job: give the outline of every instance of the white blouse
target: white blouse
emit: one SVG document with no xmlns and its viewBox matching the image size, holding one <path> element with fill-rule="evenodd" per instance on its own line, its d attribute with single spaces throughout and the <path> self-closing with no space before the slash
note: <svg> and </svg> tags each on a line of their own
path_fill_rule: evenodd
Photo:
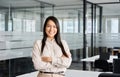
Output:
<svg viewBox="0 0 120 77">
<path fill-rule="evenodd" d="M 65 40 L 62 40 L 62 44 L 63 44 L 65 50 L 69 57 L 68 58 L 66 57 L 61 57 L 63 54 L 60 47 L 58 46 L 55 40 L 49 41 L 51 40 L 47 39 L 46 42 L 42 55 L 41 56 L 41 48 L 42 42 L 41 40 L 37 40 L 34 44 L 32 55 L 32 59 L 35 69 L 39 71 L 49 72 L 53 72 L 66 71 L 66 67 L 67 69 L 70 65 L 72 60 L 70 51 L 68 46 Z M 45 62 L 41 60 L 41 57 L 43 56 L 52 57 L 52 63 L 48 62 Z"/>
</svg>

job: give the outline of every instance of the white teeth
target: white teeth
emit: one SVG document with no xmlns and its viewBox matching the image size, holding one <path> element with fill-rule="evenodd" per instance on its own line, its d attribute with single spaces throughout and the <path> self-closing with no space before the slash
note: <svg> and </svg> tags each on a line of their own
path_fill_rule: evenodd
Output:
<svg viewBox="0 0 120 77">
<path fill-rule="evenodd" d="M 54 33 L 49 33 L 52 35 Z"/>
<path fill-rule="evenodd" d="M 55 32 L 50 32 L 48 33 L 53 34 Z"/>
</svg>

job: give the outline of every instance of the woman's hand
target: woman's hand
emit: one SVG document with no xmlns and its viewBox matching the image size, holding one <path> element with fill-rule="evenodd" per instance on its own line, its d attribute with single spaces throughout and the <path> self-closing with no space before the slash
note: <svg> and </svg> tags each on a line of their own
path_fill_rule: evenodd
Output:
<svg viewBox="0 0 120 77">
<path fill-rule="evenodd" d="M 48 62 L 52 62 L 52 57 L 47 57 L 45 56 L 41 58 L 43 60 L 41 61 Z"/>
</svg>

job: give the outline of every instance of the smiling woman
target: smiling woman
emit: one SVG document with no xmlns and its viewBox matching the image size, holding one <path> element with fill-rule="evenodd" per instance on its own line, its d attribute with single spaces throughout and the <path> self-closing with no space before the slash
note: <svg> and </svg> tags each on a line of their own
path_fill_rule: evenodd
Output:
<svg viewBox="0 0 120 77">
<path fill-rule="evenodd" d="M 41 40 L 37 40 L 34 45 L 33 50 L 32 59 L 35 69 L 39 71 L 38 76 L 36 77 L 65 77 L 65 73 L 66 69 L 70 66 L 72 60 L 70 51 L 68 46 L 65 40 L 61 40 L 60 36 L 59 23 L 56 17 L 52 16 L 49 16 L 46 20 L 44 25 L 43 32 L 43 39 Z"/>
</svg>

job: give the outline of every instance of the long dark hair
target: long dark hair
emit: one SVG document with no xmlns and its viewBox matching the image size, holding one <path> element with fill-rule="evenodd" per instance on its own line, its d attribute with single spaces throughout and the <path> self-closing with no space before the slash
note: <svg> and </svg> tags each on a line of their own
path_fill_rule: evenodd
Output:
<svg viewBox="0 0 120 77">
<path fill-rule="evenodd" d="M 55 24 L 57 28 L 57 32 L 55 36 L 55 40 L 56 42 L 60 47 L 64 56 L 68 57 L 67 53 L 66 53 L 62 43 L 61 41 L 60 32 L 59 23 L 56 17 L 52 16 L 49 16 L 45 21 L 43 29 L 43 36 L 41 49 L 41 53 L 43 53 L 43 51 L 47 37 L 46 30 L 45 32 L 46 26 L 49 20 L 52 20 Z"/>
</svg>

